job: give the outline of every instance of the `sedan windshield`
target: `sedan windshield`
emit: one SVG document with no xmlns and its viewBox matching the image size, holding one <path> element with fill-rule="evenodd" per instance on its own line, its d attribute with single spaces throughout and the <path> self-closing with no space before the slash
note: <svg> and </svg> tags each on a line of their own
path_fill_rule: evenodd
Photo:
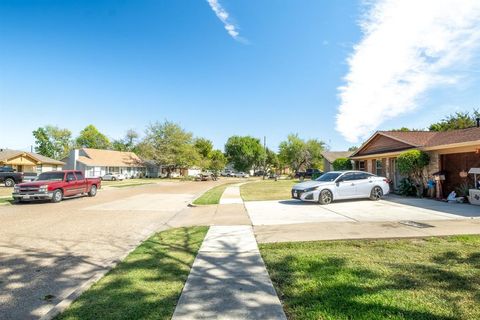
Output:
<svg viewBox="0 0 480 320">
<path fill-rule="evenodd" d="M 48 172 L 46 173 L 42 173 L 38 176 L 37 180 L 42 181 L 63 181 L 64 177 L 64 173 L 62 172 Z"/>
<path fill-rule="evenodd" d="M 329 182 L 333 181 L 339 177 L 342 173 L 340 172 L 329 172 L 320 176 L 320 177 L 314 180 L 324 182 Z"/>
</svg>

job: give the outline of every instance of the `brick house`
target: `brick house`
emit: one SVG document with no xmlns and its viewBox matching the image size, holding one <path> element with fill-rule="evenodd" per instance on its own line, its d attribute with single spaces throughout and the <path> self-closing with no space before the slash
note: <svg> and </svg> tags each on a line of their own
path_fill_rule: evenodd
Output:
<svg viewBox="0 0 480 320">
<path fill-rule="evenodd" d="M 354 162 L 354 168 L 387 177 L 392 180 L 393 186 L 397 187 L 402 177 L 396 168 L 396 159 L 402 152 L 413 149 L 417 149 L 427 152 L 430 156 L 430 163 L 425 172 L 426 176 L 441 171 L 445 176 L 443 187 L 445 194 L 452 191 L 461 184 L 467 181 L 473 185 L 472 177 L 465 175 L 471 167 L 480 167 L 480 127 L 442 132 L 420 131 L 379 131 L 374 134 L 356 151 L 350 157 Z"/>
</svg>

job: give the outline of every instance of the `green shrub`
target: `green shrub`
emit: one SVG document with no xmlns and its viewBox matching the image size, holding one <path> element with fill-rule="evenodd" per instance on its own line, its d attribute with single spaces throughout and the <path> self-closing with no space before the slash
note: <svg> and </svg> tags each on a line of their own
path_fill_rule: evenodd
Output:
<svg viewBox="0 0 480 320">
<path fill-rule="evenodd" d="M 417 189 L 414 182 L 410 179 L 409 178 L 405 178 L 401 180 L 398 187 L 398 193 L 404 196 L 413 196 L 417 195 Z"/>
<path fill-rule="evenodd" d="M 352 163 L 350 159 L 346 158 L 337 158 L 332 164 L 334 170 L 352 170 Z"/>
<path fill-rule="evenodd" d="M 430 158 L 428 154 L 422 151 L 418 150 L 410 150 L 402 153 L 398 156 L 396 162 L 397 168 L 400 174 L 408 177 L 417 187 L 417 196 L 422 196 L 424 189 L 424 182 L 423 171 L 425 167 L 429 164 Z"/>
</svg>

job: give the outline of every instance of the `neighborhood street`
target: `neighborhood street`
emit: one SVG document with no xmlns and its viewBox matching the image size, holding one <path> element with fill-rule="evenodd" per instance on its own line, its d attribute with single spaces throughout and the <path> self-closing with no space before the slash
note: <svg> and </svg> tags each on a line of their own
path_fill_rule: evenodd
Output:
<svg viewBox="0 0 480 320">
<path fill-rule="evenodd" d="M 128 252 L 153 233 L 167 228 L 170 220 L 187 208 L 188 203 L 198 195 L 218 183 L 217 182 L 167 182 L 130 188 L 112 188 L 103 190 L 94 198 L 87 197 L 65 200 L 60 203 L 34 203 L 0 207 L 0 288 L 0 313 L 2 320 L 15 319 L 37 319 L 98 272 L 104 270 L 113 262 L 123 258 Z"/>
</svg>

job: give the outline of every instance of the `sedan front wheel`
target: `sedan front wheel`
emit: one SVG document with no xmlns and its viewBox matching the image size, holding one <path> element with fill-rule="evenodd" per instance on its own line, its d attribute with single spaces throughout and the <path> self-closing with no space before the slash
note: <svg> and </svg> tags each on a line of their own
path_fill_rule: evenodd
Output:
<svg viewBox="0 0 480 320">
<path fill-rule="evenodd" d="M 330 204 L 333 200 L 333 195 L 331 191 L 327 190 L 324 190 L 320 192 L 319 197 L 319 203 L 322 205 Z"/>
</svg>

